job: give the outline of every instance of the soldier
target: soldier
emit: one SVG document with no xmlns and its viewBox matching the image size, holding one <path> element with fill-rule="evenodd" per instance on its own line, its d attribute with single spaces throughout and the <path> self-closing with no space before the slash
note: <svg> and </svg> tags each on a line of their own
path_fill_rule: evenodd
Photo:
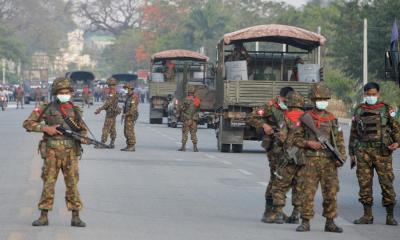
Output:
<svg viewBox="0 0 400 240">
<path fill-rule="evenodd" d="M 392 153 L 399 147 L 400 137 L 400 128 L 398 120 L 395 119 L 396 113 L 393 108 L 382 101 L 378 101 L 379 95 L 380 87 L 377 83 L 371 82 L 364 86 L 364 103 L 356 107 L 352 121 L 349 145 L 349 154 L 351 158 L 351 168 L 357 167 L 356 172 L 360 188 L 359 195 L 359 201 L 363 204 L 364 210 L 364 215 L 360 218 L 354 221 L 355 224 L 373 224 L 372 208 L 373 202 L 373 195 L 372 190 L 374 171 L 377 173 L 382 191 L 382 203 L 387 212 L 386 225 L 397 225 L 397 221 L 394 218 L 393 212 L 396 201 L 396 195 L 393 186 L 394 175 L 392 164 Z"/>
<path fill-rule="evenodd" d="M 35 90 L 35 107 L 39 106 L 42 98 L 42 93 L 40 87 L 37 87 Z"/>
<path fill-rule="evenodd" d="M 124 88 L 128 90 L 127 96 L 124 107 L 123 112 L 122 119 L 125 121 L 124 126 L 124 133 L 126 140 L 126 144 L 128 145 L 124 148 L 120 150 L 122 151 L 135 151 L 136 138 L 135 137 L 135 128 L 134 130 L 136 120 L 137 120 L 139 115 L 138 110 L 139 99 L 138 99 L 137 95 L 135 95 L 133 91 L 134 89 L 133 83 L 125 83 Z"/>
<path fill-rule="evenodd" d="M 280 128 L 280 126 L 284 119 L 284 111 L 288 109 L 285 103 L 286 97 L 290 92 L 294 91 L 294 89 L 290 87 L 285 87 L 280 90 L 280 95 L 276 97 L 276 99 L 270 101 L 265 105 L 261 108 L 255 109 L 252 115 L 248 121 L 248 124 L 255 127 L 257 129 L 262 129 L 264 136 L 262 143 L 262 147 L 266 150 L 267 156 L 269 162 L 270 174 L 270 179 L 266 191 L 265 196 L 266 202 L 265 206 L 265 210 L 261 221 L 267 223 L 271 222 L 269 215 L 272 213 L 273 202 L 272 193 L 272 184 L 276 177 L 274 174 L 276 167 L 278 163 L 279 155 L 281 153 L 282 149 L 275 144 L 274 131 L 275 130 Z"/>
<path fill-rule="evenodd" d="M 326 219 L 325 232 L 335 232 L 340 233 L 344 231 L 333 222 L 337 215 L 336 195 L 339 190 L 338 168 L 343 164 L 335 158 L 333 154 L 320 143 L 313 132 L 303 124 L 294 131 L 293 143 L 303 151 L 306 159 L 305 167 L 302 168 L 300 175 L 304 177 L 302 187 L 303 197 L 301 213 L 302 223 L 296 230 L 301 232 L 310 231 L 310 220 L 314 214 L 314 197 L 320 183 L 323 200 L 323 215 Z M 311 116 L 315 125 L 337 150 L 341 154 L 340 159 L 345 159 L 346 154 L 342 130 L 339 126 L 336 117 L 331 113 L 327 111 L 328 101 L 331 97 L 330 90 L 324 85 L 320 83 L 314 85 L 311 90 L 310 95 L 312 102 L 316 105 L 313 109 L 304 113 Z"/>
<path fill-rule="evenodd" d="M 186 143 L 188 139 L 188 135 L 190 131 L 191 138 L 193 145 L 193 151 L 198 152 L 197 144 L 198 140 L 196 135 L 197 131 L 197 122 L 199 117 L 198 112 L 201 102 L 199 98 L 195 94 L 195 88 L 191 85 L 188 90 L 188 95 L 185 100 L 184 100 L 180 109 L 180 115 L 182 119 L 183 124 L 182 129 L 182 145 L 179 151 L 186 151 Z"/>
<path fill-rule="evenodd" d="M 286 193 L 292 186 L 292 200 L 293 210 L 291 216 L 287 219 L 286 223 L 299 223 L 299 216 L 301 205 L 301 183 L 300 169 L 304 166 L 304 162 L 302 162 L 296 157 L 298 149 L 299 148 L 293 147 L 293 133 L 296 128 L 300 126 L 300 122 L 299 118 L 303 115 L 304 98 L 299 92 L 293 91 L 288 93 L 286 103 L 288 110 L 284 112 L 284 120 L 276 136 L 277 145 L 283 147 L 279 148 L 282 150 L 279 160 L 279 163 L 274 174 L 276 178 L 272 183 L 273 213 L 269 215 L 268 223 L 277 223 L 281 224 L 284 223 L 284 218 L 283 209 L 285 205 Z"/>
<path fill-rule="evenodd" d="M 23 123 L 23 127 L 29 132 L 43 132 L 43 138 L 39 145 L 39 149 L 44 162 L 42 173 L 42 179 L 44 183 L 41 198 L 38 206 L 41 211 L 40 217 L 31 224 L 34 226 L 44 226 L 48 225 L 48 211 L 52 210 L 54 201 L 54 194 L 56 181 L 60 170 L 63 172 L 66 189 L 66 203 L 68 210 L 72 211 L 72 215 L 71 226 L 78 227 L 85 227 L 86 225 L 79 217 L 79 212 L 82 206 L 77 186 L 79 178 L 78 169 L 78 158 L 81 154 L 81 143 L 62 135 L 56 128 L 62 126 L 67 129 L 73 129 L 78 130 L 82 135 L 86 135 L 87 130 L 82 119 L 82 113 L 79 107 L 73 105 L 70 101 L 73 90 L 70 81 L 64 78 L 58 78 L 53 82 L 52 95 L 56 96 L 57 100 L 37 107 Z"/>
<path fill-rule="evenodd" d="M 103 105 L 95 111 L 96 115 L 100 113 L 102 110 L 106 110 L 106 115 L 105 120 L 102 131 L 102 132 L 101 140 L 104 144 L 107 140 L 109 134 L 111 139 L 110 144 L 110 148 L 114 148 L 115 141 L 117 132 L 116 131 L 116 118 L 121 112 L 121 110 L 118 105 L 118 95 L 116 91 L 116 87 L 117 83 L 116 79 L 112 78 L 107 79 L 107 84 L 109 88 L 109 93 Z"/>
<path fill-rule="evenodd" d="M 82 91 L 82 96 L 83 98 L 82 103 L 82 107 L 86 106 L 85 105 L 85 103 L 88 107 L 89 109 L 90 107 L 90 100 L 89 102 L 90 98 L 90 90 L 88 86 L 85 86 Z"/>
<path fill-rule="evenodd" d="M 23 106 L 24 96 L 24 92 L 21 86 L 20 86 L 15 90 L 16 92 L 16 97 L 17 105 L 17 109 L 18 109 L 20 105 L 22 110 L 24 108 Z"/>
</svg>

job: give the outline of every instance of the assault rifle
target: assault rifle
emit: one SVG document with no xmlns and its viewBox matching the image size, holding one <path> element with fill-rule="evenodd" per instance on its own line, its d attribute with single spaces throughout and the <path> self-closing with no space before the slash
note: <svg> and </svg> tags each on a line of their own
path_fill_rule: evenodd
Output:
<svg viewBox="0 0 400 240">
<path fill-rule="evenodd" d="M 65 136 L 72 138 L 79 141 L 84 140 L 90 145 L 94 145 L 98 147 L 106 148 L 110 148 L 110 146 L 106 144 L 90 138 L 82 135 L 78 133 L 60 126 L 59 127 L 55 128 Z"/>
<path fill-rule="evenodd" d="M 340 154 L 335 147 L 332 146 L 329 140 L 316 126 L 312 117 L 308 114 L 304 114 L 300 119 L 300 121 L 314 133 L 317 138 L 318 141 L 327 149 L 332 153 L 335 159 L 335 160 L 339 161 L 342 165 L 344 164 L 344 160 L 341 158 Z"/>
</svg>

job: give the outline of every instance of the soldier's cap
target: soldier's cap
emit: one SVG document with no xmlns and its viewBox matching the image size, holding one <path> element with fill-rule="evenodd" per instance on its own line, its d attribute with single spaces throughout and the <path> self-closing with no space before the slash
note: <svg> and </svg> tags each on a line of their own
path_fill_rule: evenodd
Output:
<svg viewBox="0 0 400 240">
<path fill-rule="evenodd" d="M 72 86 L 71 81 L 67 78 L 62 77 L 58 77 L 53 81 L 52 88 L 52 94 L 55 95 L 61 90 L 66 89 L 70 90 L 72 93 L 74 90 Z"/>
<path fill-rule="evenodd" d="M 314 100 L 317 99 L 330 99 L 331 97 L 330 89 L 323 83 L 317 83 L 312 86 L 310 90 L 310 99 Z"/>
<path fill-rule="evenodd" d="M 115 78 L 111 77 L 112 78 L 107 79 L 106 84 L 109 86 L 113 86 L 117 85 L 117 80 Z"/>
</svg>

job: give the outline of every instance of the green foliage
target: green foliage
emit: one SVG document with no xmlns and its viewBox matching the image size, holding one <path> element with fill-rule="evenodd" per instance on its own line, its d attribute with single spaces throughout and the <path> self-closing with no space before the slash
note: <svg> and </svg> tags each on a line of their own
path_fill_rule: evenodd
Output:
<svg viewBox="0 0 400 240">
<path fill-rule="evenodd" d="M 396 83 L 392 82 L 381 82 L 380 84 L 381 88 L 380 95 L 380 99 L 393 106 L 397 106 L 396 107 L 400 106 L 400 89 L 398 85 Z"/>
<path fill-rule="evenodd" d="M 324 80 L 327 85 L 331 90 L 333 95 L 338 99 L 342 100 L 349 106 L 355 106 L 359 102 L 360 94 L 360 87 L 356 86 L 360 86 L 355 79 L 351 78 L 341 71 L 337 69 L 328 69 L 324 74 Z"/>
</svg>

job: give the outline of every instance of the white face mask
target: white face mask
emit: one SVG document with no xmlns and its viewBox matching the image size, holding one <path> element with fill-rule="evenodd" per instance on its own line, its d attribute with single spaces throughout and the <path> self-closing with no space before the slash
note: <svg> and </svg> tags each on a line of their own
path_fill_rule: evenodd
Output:
<svg viewBox="0 0 400 240">
<path fill-rule="evenodd" d="M 328 107 L 329 103 L 328 101 L 316 101 L 316 108 L 319 110 L 324 110 Z"/>
<path fill-rule="evenodd" d="M 364 102 L 365 102 L 369 105 L 375 105 L 377 103 L 378 99 L 378 97 L 376 96 L 365 96 L 364 98 Z"/>
<path fill-rule="evenodd" d="M 70 101 L 71 97 L 71 95 L 67 94 L 59 94 L 58 96 L 57 94 L 57 98 L 61 103 L 65 103 Z"/>
<path fill-rule="evenodd" d="M 281 109 L 283 110 L 287 110 L 288 108 L 286 104 L 282 102 L 281 102 L 278 104 Z"/>
</svg>

